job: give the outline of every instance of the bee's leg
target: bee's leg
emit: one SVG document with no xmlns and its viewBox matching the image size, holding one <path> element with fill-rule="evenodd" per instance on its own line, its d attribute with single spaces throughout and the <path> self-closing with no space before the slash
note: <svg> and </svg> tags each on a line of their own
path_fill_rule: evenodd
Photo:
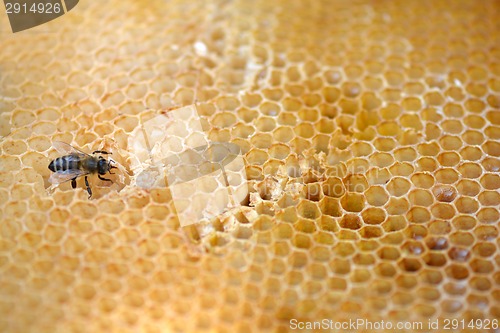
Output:
<svg viewBox="0 0 500 333">
<path fill-rule="evenodd" d="M 112 169 L 119 169 L 117 167 L 110 164 L 109 169 L 108 167 L 108 171 L 110 174 L 114 174 L 116 173 L 112 173 L 111 170 Z"/>
<path fill-rule="evenodd" d="M 76 178 L 73 178 L 71 181 L 71 185 L 73 189 L 75 189 L 77 184 L 76 183 Z"/>
<path fill-rule="evenodd" d="M 101 154 L 112 154 L 112 153 L 100 150 L 96 150 L 95 152 L 94 150 L 92 154 L 100 153 Z"/>
<path fill-rule="evenodd" d="M 100 175 L 98 175 L 98 178 L 105 181 L 109 181 L 112 182 L 112 180 L 104 178 Z"/>
<path fill-rule="evenodd" d="M 92 195 L 92 191 L 89 185 L 88 181 L 88 177 L 86 175 L 85 177 L 85 182 L 87 191 L 89 194 L 89 199 L 90 199 Z"/>
</svg>

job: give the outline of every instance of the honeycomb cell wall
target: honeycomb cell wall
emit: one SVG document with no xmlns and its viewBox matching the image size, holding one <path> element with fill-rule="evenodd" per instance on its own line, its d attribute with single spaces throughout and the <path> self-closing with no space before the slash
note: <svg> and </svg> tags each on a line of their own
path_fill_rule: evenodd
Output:
<svg viewBox="0 0 500 333">
<path fill-rule="evenodd" d="M 337 323 L 355 319 L 420 322 L 425 329 L 428 321 L 457 319 L 484 323 L 500 319 L 500 24 L 500 3 L 496 1 L 299 1 L 221 1 L 153 1 L 112 0 L 108 1 L 82 1 L 67 14 L 38 27 L 12 35 L 5 11 L 0 18 L 0 332 L 18 333 L 123 332 L 290 332 L 292 320 L 307 322 L 329 319 Z M 208 141 L 236 144 L 243 156 L 249 192 L 239 207 L 228 209 L 209 221 L 182 227 L 169 189 L 152 181 L 149 186 L 138 187 L 137 160 L 146 161 L 149 152 L 137 150 L 131 137 L 149 121 L 174 110 L 195 105 Z M 93 197 L 89 199 L 82 178 L 74 191 L 68 182 L 51 188 L 49 162 L 60 155 L 52 146 L 55 141 L 67 142 L 87 152 L 106 149 L 120 168 L 109 183 L 90 176 Z M 490 322 L 490 330 L 477 326 L 456 329 L 461 332 L 497 332 Z M 216 186 L 207 179 L 202 190 L 209 194 Z M 182 147 L 173 138 L 168 147 Z"/>
</svg>

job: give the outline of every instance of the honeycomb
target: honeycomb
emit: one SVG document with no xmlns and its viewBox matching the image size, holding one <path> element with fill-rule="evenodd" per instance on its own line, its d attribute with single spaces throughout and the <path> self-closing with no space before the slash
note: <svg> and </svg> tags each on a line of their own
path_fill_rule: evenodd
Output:
<svg viewBox="0 0 500 333">
<path fill-rule="evenodd" d="M 427 321 L 440 320 L 440 332 L 446 320 L 495 320 L 500 318 L 500 210 L 500 3 L 496 1 L 338 1 L 262 0 L 150 1 L 114 0 L 106 1 L 81 1 L 71 12 L 42 26 L 12 35 L 2 10 L 0 62 L 0 332 L 289 332 L 293 320 L 304 323 L 328 319 L 339 323 L 355 319 L 422 322 L 425 330 L 407 328 L 398 332 L 425 331 Z M 137 184 L 129 138 L 137 127 L 159 115 L 194 104 L 205 122 L 209 140 L 237 145 L 243 154 L 249 194 L 237 209 L 230 209 L 207 222 L 181 227 L 168 187 L 140 188 Z M 74 191 L 67 183 L 50 189 L 48 163 L 59 155 L 52 147 L 53 141 L 65 141 L 88 152 L 105 148 L 121 168 L 111 185 L 90 177 L 94 196 L 89 201 L 82 178 Z M 489 330 L 478 326 L 454 329 L 463 332 L 499 331 L 490 325 Z"/>
</svg>

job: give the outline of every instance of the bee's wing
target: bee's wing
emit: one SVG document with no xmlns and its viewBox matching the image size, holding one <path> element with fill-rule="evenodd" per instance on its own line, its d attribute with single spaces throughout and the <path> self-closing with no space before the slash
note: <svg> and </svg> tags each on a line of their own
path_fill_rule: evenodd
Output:
<svg viewBox="0 0 500 333">
<path fill-rule="evenodd" d="M 67 155 L 73 155 L 71 154 L 77 155 L 83 158 L 89 155 L 78 149 L 64 142 L 58 141 L 53 141 L 53 146 L 56 150 L 62 154 Z"/>
<path fill-rule="evenodd" d="M 82 176 L 88 174 L 88 172 L 82 170 L 76 169 L 70 169 L 72 170 L 59 171 L 52 173 L 48 181 L 52 184 L 59 184 L 68 181 L 77 177 Z"/>
</svg>

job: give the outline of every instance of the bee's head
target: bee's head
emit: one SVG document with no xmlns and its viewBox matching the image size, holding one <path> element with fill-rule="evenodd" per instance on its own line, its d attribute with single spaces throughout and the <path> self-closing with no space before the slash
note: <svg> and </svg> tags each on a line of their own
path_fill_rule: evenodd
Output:
<svg viewBox="0 0 500 333">
<path fill-rule="evenodd" d="M 112 174 L 109 170 L 113 169 L 118 168 L 112 165 L 112 161 L 109 161 L 101 157 L 98 161 L 98 172 L 100 175 L 104 175 L 108 172 L 110 172 Z"/>
<path fill-rule="evenodd" d="M 107 173 L 109 169 L 109 163 L 106 159 L 102 158 L 99 158 L 98 163 L 98 173 L 101 175 L 103 175 Z"/>
</svg>

